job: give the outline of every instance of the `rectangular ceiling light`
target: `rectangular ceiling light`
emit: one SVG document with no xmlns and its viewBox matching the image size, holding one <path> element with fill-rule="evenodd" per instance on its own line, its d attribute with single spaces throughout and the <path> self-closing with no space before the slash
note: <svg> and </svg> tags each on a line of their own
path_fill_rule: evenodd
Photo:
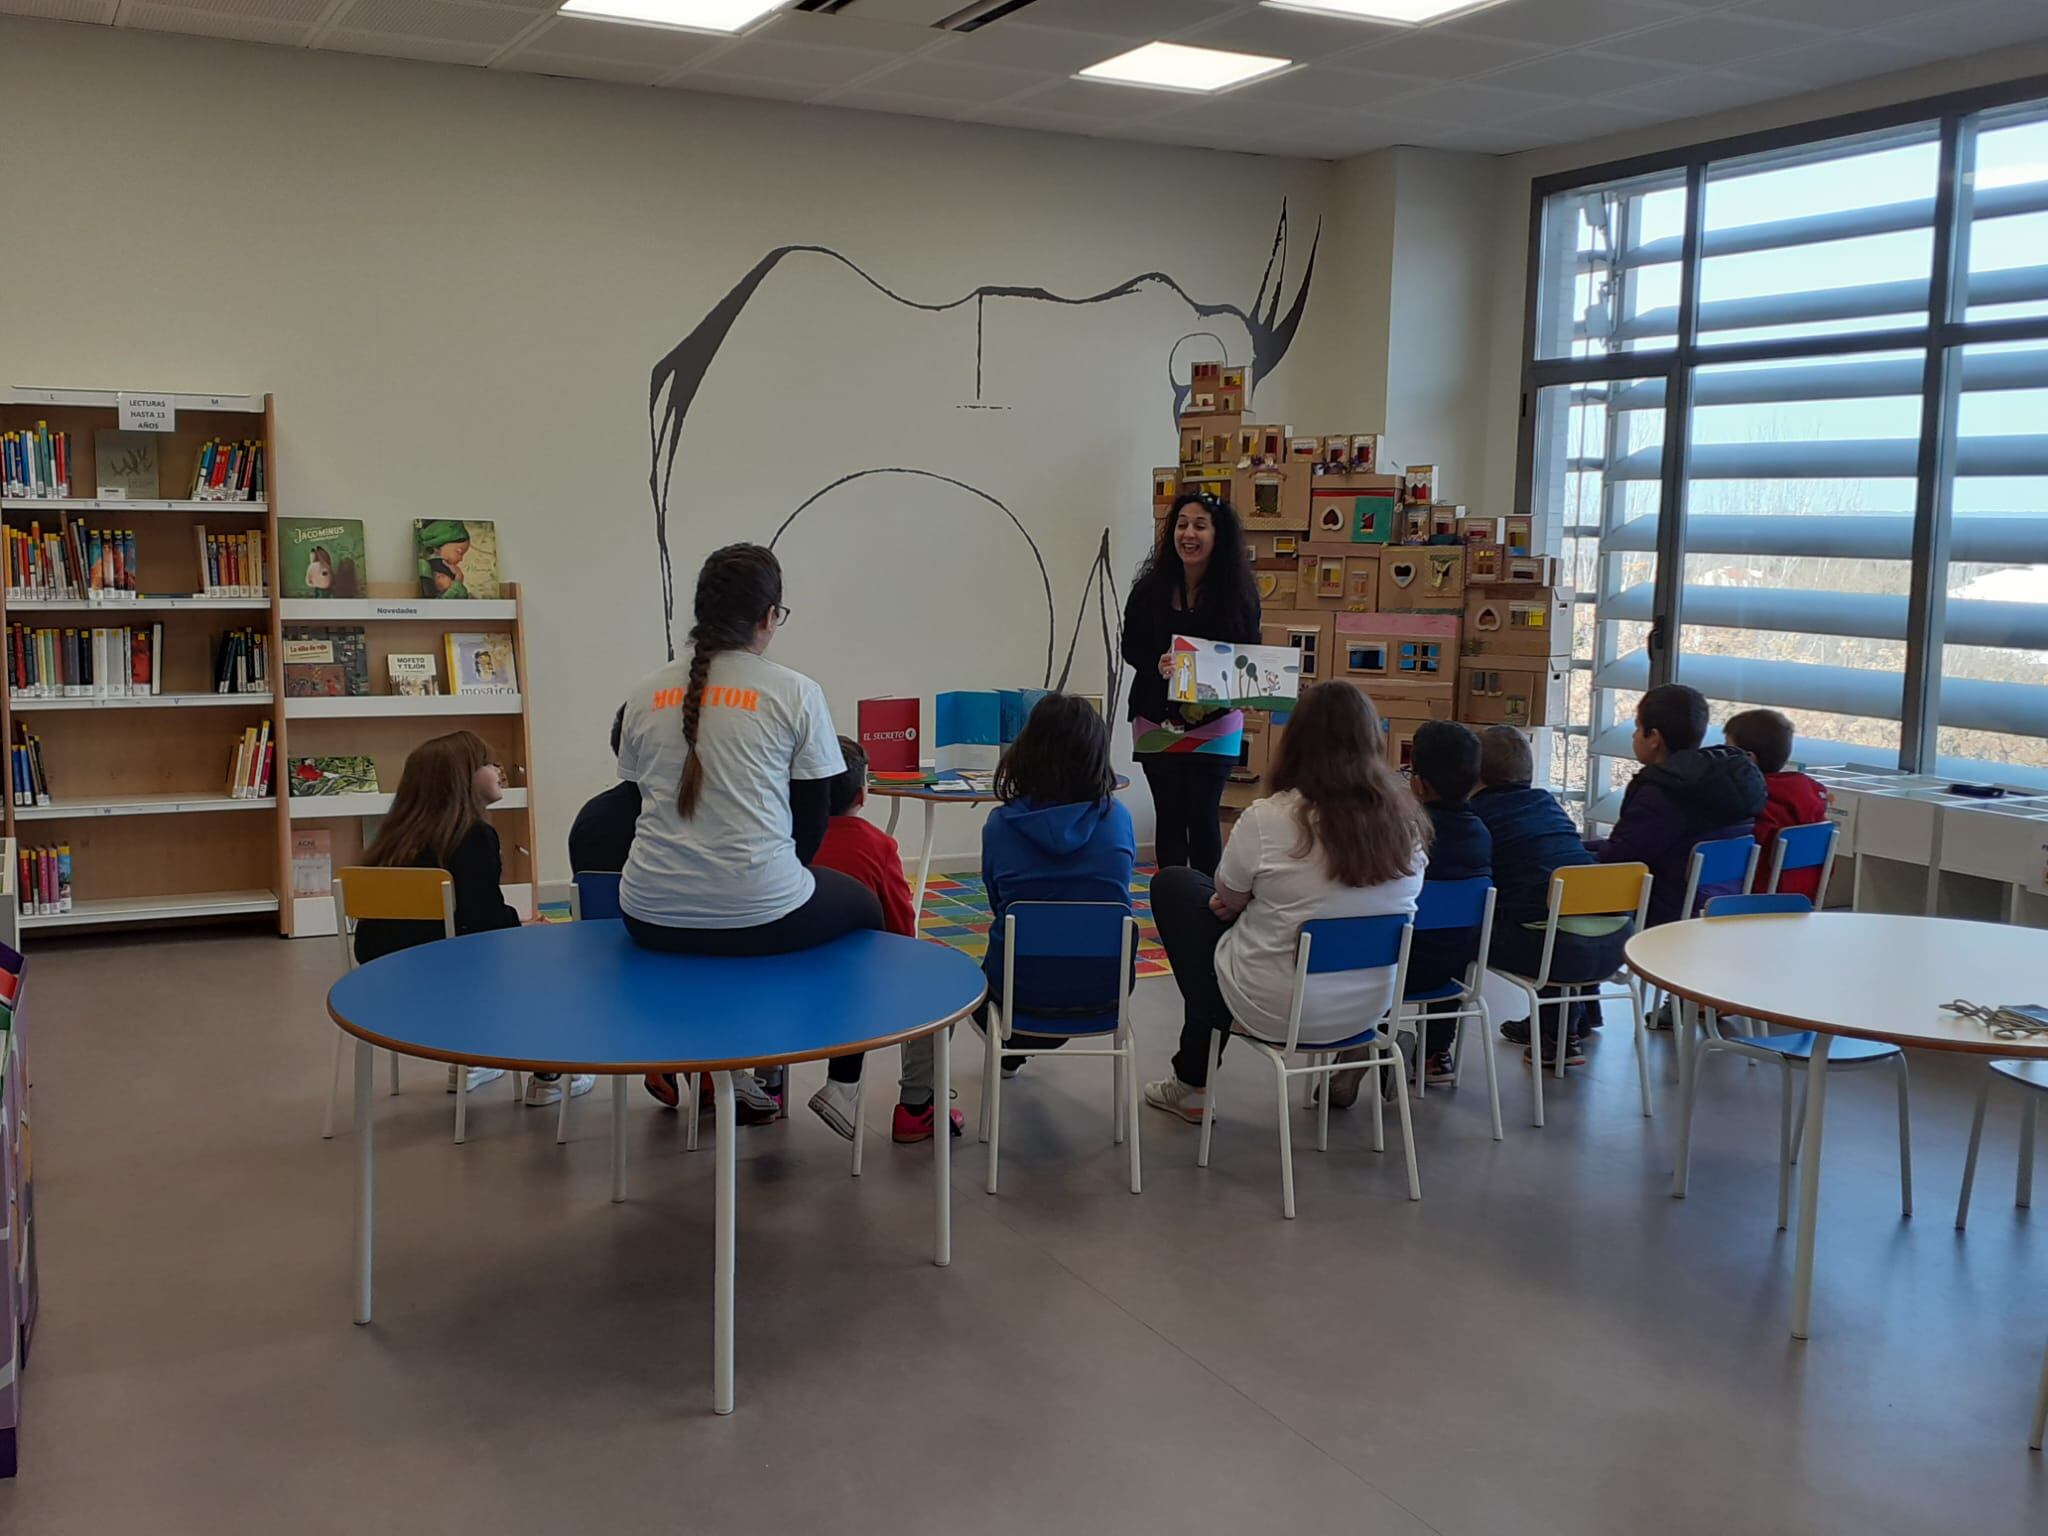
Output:
<svg viewBox="0 0 2048 1536">
<path fill-rule="evenodd" d="M 1079 71 L 1078 78 L 1185 92 L 1214 93 L 1290 68 L 1292 60 L 1155 41 Z"/>
<path fill-rule="evenodd" d="M 789 4 L 791 0 L 568 0 L 558 8 L 561 14 L 622 23 L 710 33 L 735 34 Z"/>
<path fill-rule="evenodd" d="M 1504 0 L 1263 0 L 1263 4 L 1270 8 L 1334 16 L 1400 26 L 1415 26 L 1490 7 Z"/>
</svg>

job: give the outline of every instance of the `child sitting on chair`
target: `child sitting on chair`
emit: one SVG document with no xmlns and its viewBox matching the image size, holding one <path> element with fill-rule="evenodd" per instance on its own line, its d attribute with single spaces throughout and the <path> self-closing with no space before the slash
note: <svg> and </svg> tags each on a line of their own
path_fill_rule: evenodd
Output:
<svg viewBox="0 0 2048 1536">
<path fill-rule="evenodd" d="M 845 769 L 828 782 L 828 824 L 811 868 L 836 870 L 872 890 L 882 905 L 885 932 L 916 937 L 917 919 L 897 840 L 859 815 L 866 800 L 868 757 L 857 741 L 842 734 L 837 738 Z M 935 1133 L 934 1079 L 936 1050 L 929 1034 L 903 1045 L 898 1103 L 893 1116 L 892 1139 L 900 1144 L 930 1140 Z M 953 1136 L 961 1135 L 963 1118 L 958 1110 L 949 1112 Z"/>
<path fill-rule="evenodd" d="M 1787 769 L 1794 742 L 1794 726 L 1789 718 L 1776 710 L 1754 709 L 1733 715 L 1724 725 L 1724 742 L 1746 753 L 1765 778 L 1766 801 L 1754 824 L 1754 835 L 1760 849 L 1758 871 L 1759 889 L 1768 875 L 1778 834 L 1788 827 L 1815 824 L 1827 819 L 1829 797 L 1826 788 L 1803 772 Z M 1781 892 L 1804 895 L 1820 906 L 1820 867 L 1784 872 L 1778 888 Z"/>
<path fill-rule="evenodd" d="M 1002 1004 L 1006 913 L 1014 902 L 1110 902 L 1128 907 L 1136 847 L 1130 812 L 1116 799 L 1108 727 L 1094 707 L 1078 695 L 1051 694 L 1038 702 L 995 772 L 994 792 L 1001 803 L 983 825 L 982 875 L 992 915 L 984 966 L 992 1001 Z M 1088 1015 L 1116 1006 L 1116 995 L 1101 996 L 1097 976 L 1062 975 L 1056 962 L 1038 962 L 1030 970 L 1031 992 L 1016 1000 L 1017 1006 L 1034 1013 Z M 1012 1033 L 1010 1044 L 1021 1049 L 1055 1049 L 1065 1039 Z M 1012 1055 L 1002 1062 L 1004 1077 L 1014 1076 L 1027 1058 Z M 976 1019 L 988 1028 L 985 1009 Z"/>
</svg>

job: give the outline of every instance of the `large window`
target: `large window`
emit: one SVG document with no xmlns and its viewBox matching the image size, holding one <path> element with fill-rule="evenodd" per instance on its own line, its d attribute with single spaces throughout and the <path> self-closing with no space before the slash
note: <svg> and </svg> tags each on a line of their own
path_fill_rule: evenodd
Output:
<svg viewBox="0 0 2048 1536">
<path fill-rule="evenodd" d="M 1775 706 L 1794 718 L 1805 763 L 1862 763 L 2048 787 L 2048 102 L 1972 99 L 1907 109 L 1538 183 L 1521 485 L 1578 596 L 1570 715 L 1552 781 L 1594 823 L 1608 822 L 1629 771 L 1632 706 L 1644 688 L 1673 679 L 1700 688 L 1721 718 L 1744 706 Z"/>
</svg>

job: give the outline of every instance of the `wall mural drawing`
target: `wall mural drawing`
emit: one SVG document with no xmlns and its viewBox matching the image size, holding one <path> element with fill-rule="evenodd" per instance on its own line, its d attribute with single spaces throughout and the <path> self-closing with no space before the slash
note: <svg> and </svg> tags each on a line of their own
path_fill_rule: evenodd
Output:
<svg viewBox="0 0 2048 1536">
<path fill-rule="evenodd" d="M 1263 276 L 1250 306 L 1200 300 L 1167 272 L 1146 271 L 1093 294 L 1066 295 L 1029 285 L 988 284 L 943 301 L 921 301 L 896 292 L 838 251 L 822 245 L 783 245 L 766 253 L 653 368 L 650 379 L 650 494 L 653 507 L 668 654 L 673 660 L 674 578 L 668 542 L 668 494 L 688 415 L 716 357 L 739 318 L 767 278 L 791 257 L 814 254 L 840 264 L 885 298 L 910 310 L 938 314 L 974 306 L 976 399 L 967 409 L 993 409 L 982 400 L 983 318 L 989 300 L 1012 300 L 1075 307 L 1107 303 L 1160 287 L 1179 298 L 1197 319 L 1235 318 L 1245 329 L 1251 346 L 1252 391 L 1284 360 L 1296 336 L 1307 303 L 1320 236 L 1319 220 L 1295 295 L 1283 315 L 1281 308 L 1286 282 L 1288 215 L 1284 200 Z M 769 541 L 771 549 L 808 509 L 842 487 L 873 476 L 904 476 L 942 482 L 1006 518 L 1029 548 L 1043 588 L 1046 628 L 1044 687 L 1066 687 L 1084 618 L 1093 600 L 1108 659 L 1104 701 L 1113 720 L 1121 676 L 1115 642 L 1122 607 L 1111 564 L 1109 529 L 1103 529 L 1073 620 L 1063 668 L 1055 675 L 1057 613 L 1047 563 L 1024 521 L 997 496 L 957 478 L 909 465 L 855 469 L 833 479 L 788 513 Z M 1229 362 L 1224 342 L 1215 332 L 1203 330 L 1176 337 L 1165 358 L 1171 410 L 1176 421 L 1189 387 L 1174 374 L 1182 346 L 1197 340 L 1213 341 Z"/>
</svg>

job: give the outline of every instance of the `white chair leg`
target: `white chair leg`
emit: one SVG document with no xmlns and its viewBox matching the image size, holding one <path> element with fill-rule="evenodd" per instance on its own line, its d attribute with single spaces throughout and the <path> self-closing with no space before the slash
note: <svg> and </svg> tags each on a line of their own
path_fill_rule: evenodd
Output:
<svg viewBox="0 0 2048 1536">
<path fill-rule="evenodd" d="M 1902 1050 L 1896 1061 L 1899 1127 L 1899 1145 L 1902 1217 L 1909 1218 L 1913 1215 L 1910 1120 L 1909 1075 L 1905 1054 Z"/>
<path fill-rule="evenodd" d="M 1642 1115 L 1647 1118 L 1653 1115 L 1647 1064 L 1647 1028 L 1640 982 L 1632 976 L 1629 980 L 1628 987 L 1635 1017 L 1635 1050 L 1639 1081 Z"/>
<path fill-rule="evenodd" d="M 1419 1201 L 1421 1197 L 1419 1177 L 1405 1069 L 1405 1059 L 1397 1047 L 1394 1052 L 1393 1068 L 1396 1082 L 1396 1101 L 1401 1125 L 1408 1179 L 1410 1201 Z"/>
<path fill-rule="evenodd" d="M 1789 1226 L 1791 1173 L 1797 1134 L 1793 1110 L 1794 1085 L 1792 1064 L 1789 1058 L 1781 1058 L 1781 1109 L 1778 1220 L 1778 1230 L 1783 1231 Z"/>
<path fill-rule="evenodd" d="M 1283 1062 L 1275 1062 L 1276 1097 L 1283 1192 L 1283 1216 L 1287 1219 L 1295 1218 L 1295 1205 L 1288 1082 Z"/>
<path fill-rule="evenodd" d="M 1220 1058 L 1221 1031 L 1212 1031 L 1209 1039 L 1205 1107 L 1202 1122 L 1198 1153 L 1198 1167 L 1209 1166 L 1213 1126 L 1217 1101 Z M 1285 1107 L 1283 1081 L 1283 1121 Z"/>
<path fill-rule="evenodd" d="M 387 1052 L 389 1083 L 389 1095 L 398 1096 L 400 1092 L 399 1069 L 399 1055 L 395 1052 Z"/>
<path fill-rule="evenodd" d="M 1957 1231 L 1965 1228 L 1969 1209 L 1992 1081 L 1990 1073 L 1986 1071 L 1975 1104 L 1971 1131 L 1956 1213 L 1955 1224 Z"/>
<path fill-rule="evenodd" d="M 558 1118 L 555 1141 L 558 1145 L 567 1143 L 568 1137 L 568 1128 L 575 1073 L 564 1072 L 559 1075 L 558 1080 L 562 1095 L 559 1103 Z"/>
<path fill-rule="evenodd" d="M 338 1094 L 345 1044 L 348 1036 L 337 1026 L 334 1030 L 334 1048 L 327 1099 L 321 1134 L 323 1139 L 332 1139 L 334 1135 L 335 1107 Z"/>
<path fill-rule="evenodd" d="M 1125 1078 L 1127 1067 L 1127 1058 L 1120 1052 L 1112 1058 L 1113 1080 L 1112 1128 L 1113 1132 L 1113 1145 L 1123 1145 L 1126 1138 L 1124 1119 L 1126 1104 Z"/>
<path fill-rule="evenodd" d="M 684 1074 L 680 1081 L 681 1095 L 680 1108 L 687 1118 L 686 1151 L 698 1150 L 701 1113 L 700 1100 L 700 1081 L 698 1073 Z M 787 1091 L 787 1081 L 785 1077 L 785 1091 Z"/>
<path fill-rule="evenodd" d="M 1800 1160 L 1805 1122 L 1805 1093 L 1802 1091 L 1795 1106 L 1793 1135 L 1791 1146 L 1790 1161 L 1795 1167 Z"/>
<path fill-rule="evenodd" d="M 1542 1064 L 1540 1059 L 1541 1027 L 1541 1000 L 1532 988 L 1522 987 L 1529 1006 L 1530 1049 L 1532 1053 L 1532 1125 L 1538 1128 L 1545 1126 Z"/>
<path fill-rule="evenodd" d="M 2030 1092 L 2023 1107 L 2015 1204 L 2019 1207 L 2030 1207 L 2035 1158 L 2035 1146 L 2038 1097 Z"/>
<path fill-rule="evenodd" d="M 978 1121 L 978 1135 L 981 1143 L 986 1144 L 990 1139 L 992 1090 L 991 1085 L 998 1076 L 999 1064 L 996 1041 L 999 1030 L 992 1012 L 988 1024 L 983 1033 L 984 1041 L 983 1079 Z"/>
<path fill-rule="evenodd" d="M 2042 1375 L 2038 1387 L 2030 1439 L 2030 1448 L 2036 1452 L 2043 1449 L 2044 1435 L 2048 1435 L 2048 1356 L 2044 1356 Z"/>
<path fill-rule="evenodd" d="M 1326 1075 L 1310 1079 L 1320 1089 L 1317 1101 L 1318 1122 L 1317 1135 L 1317 1151 L 1327 1152 L 1332 1079 Z M 1331 1063 L 1336 1061 L 1336 1053 L 1326 1053 L 1322 1059 Z"/>
<path fill-rule="evenodd" d="M 456 1073 L 457 1093 L 455 1119 L 454 1142 L 459 1145 L 465 1143 L 466 1133 L 468 1090 L 468 1067 L 458 1063 L 454 1068 Z"/>
<path fill-rule="evenodd" d="M 1380 1066 L 1367 1073 L 1367 1083 L 1371 1096 L 1374 1148 L 1375 1152 L 1385 1152 L 1384 1126 L 1384 1074 L 1387 1070 L 1383 1052 L 1391 1048 L 1398 1055 L 1398 1047 L 1383 1038 L 1381 1044 Z"/>
<path fill-rule="evenodd" d="M 864 1073 L 856 1085 L 856 1097 L 850 1167 L 850 1177 L 862 1177 L 865 1130 L 866 1077 Z M 935 1133 L 950 1136 L 950 1104 L 942 1105 L 934 1098 Z M 788 1066 L 784 1067 L 784 1098 L 788 1097 Z"/>
<path fill-rule="evenodd" d="M 1673 1198 L 1686 1199 L 1689 1185 L 1690 1142 L 1698 1081 L 1707 1052 L 1693 1048 L 1681 1092 L 1672 1189 Z M 1674 1026 L 1676 1034 L 1683 1041 L 1698 1025 L 1696 1006 L 1688 1001 L 1677 1004 Z"/>
<path fill-rule="evenodd" d="M 988 1129 L 986 1163 L 985 1192 L 990 1195 L 997 1194 L 1002 1082 L 999 1056 L 992 1061 L 996 1070 L 989 1072 L 984 1081 L 984 1093 L 987 1107 Z M 992 1033 L 999 1035 L 1001 1030 L 992 1028 Z"/>
<path fill-rule="evenodd" d="M 1130 1171 L 1130 1189 L 1134 1195 L 1142 1192 L 1138 1074 L 1134 1032 L 1127 1031 L 1123 1039 L 1124 1059 L 1125 1113 Z"/>
<path fill-rule="evenodd" d="M 1478 1009 L 1476 1017 L 1487 1083 L 1493 1140 L 1500 1141 L 1504 1139 L 1497 1066 L 1497 1053 L 1489 1009 L 1484 997 L 1476 998 Z"/>
</svg>

